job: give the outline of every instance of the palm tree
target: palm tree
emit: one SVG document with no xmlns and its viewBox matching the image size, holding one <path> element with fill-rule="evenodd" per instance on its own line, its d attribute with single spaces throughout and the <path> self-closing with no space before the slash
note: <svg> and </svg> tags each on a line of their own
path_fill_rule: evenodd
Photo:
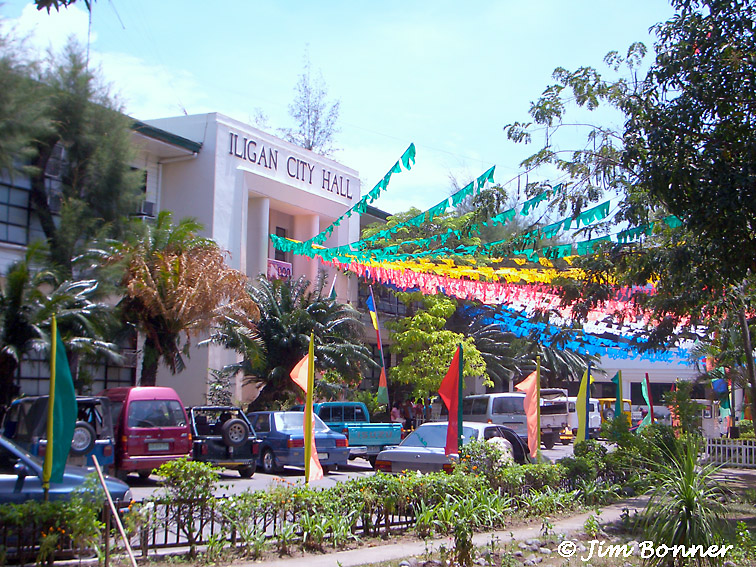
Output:
<svg viewBox="0 0 756 567">
<path fill-rule="evenodd" d="M 142 232 L 129 242 L 116 244 L 108 259 L 112 263 L 119 263 L 124 270 L 121 282 L 126 294 L 120 303 L 124 320 L 133 323 L 144 336 L 141 385 L 155 385 L 160 360 L 175 374 L 185 368 L 184 357 L 188 357 L 192 336 L 207 331 L 227 317 L 232 317 L 252 327 L 252 321 L 260 315 L 257 307 L 245 289 L 247 280 L 245 275 L 225 265 L 225 255 L 214 241 L 198 236 L 202 226 L 193 219 L 184 219 L 174 226 L 170 212 L 161 211 L 154 223 L 144 223 Z"/>
<path fill-rule="evenodd" d="M 366 366 L 374 365 L 370 352 L 363 342 L 363 326 L 358 312 L 348 305 L 342 304 L 324 294 L 324 280 L 322 273 L 311 290 L 309 280 L 303 277 L 293 280 L 268 280 L 262 275 L 249 291 L 251 298 L 260 307 L 260 319 L 254 336 L 249 329 L 237 324 L 229 324 L 216 334 L 213 340 L 234 348 L 244 356 L 244 360 L 233 369 L 245 371 L 251 380 L 263 382 L 264 388 L 254 404 L 260 407 L 282 406 L 297 393 L 289 375 L 292 369 L 308 352 L 310 332 L 314 334 L 315 368 L 320 371 L 333 369 L 349 382 L 359 383 Z"/>
<path fill-rule="evenodd" d="M 32 351 L 47 352 L 50 344 L 50 322 L 53 315 L 57 315 L 60 330 L 68 353 L 73 378 L 76 383 L 81 358 L 106 356 L 113 360 L 118 360 L 118 347 L 104 340 L 106 324 L 110 315 L 110 309 L 106 304 L 96 301 L 98 283 L 93 280 L 67 281 L 60 282 L 54 272 L 37 267 L 44 258 L 41 244 L 37 243 L 27 247 L 26 257 L 10 266 L 0 291 L 0 406 L 4 406 L 19 393 L 13 382 L 22 359 Z"/>
</svg>

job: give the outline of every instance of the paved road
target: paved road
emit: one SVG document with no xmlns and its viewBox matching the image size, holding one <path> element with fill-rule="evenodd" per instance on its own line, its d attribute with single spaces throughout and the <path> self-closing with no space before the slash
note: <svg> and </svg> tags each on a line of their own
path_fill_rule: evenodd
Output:
<svg viewBox="0 0 756 567">
<path fill-rule="evenodd" d="M 221 486 L 217 492 L 218 495 L 225 494 L 235 494 L 249 490 L 264 490 L 270 485 L 278 482 L 303 483 L 303 469 L 286 467 L 282 473 L 271 475 L 266 474 L 258 470 L 251 479 L 241 479 L 236 471 L 226 470 L 221 475 Z M 357 458 L 338 470 L 330 472 L 322 479 L 313 483 L 312 487 L 327 488 L 349 479 L 373 474 L 373 470 L 365 459 Z M 151 495 L 160 489 L 158 477 L 152 476 L 145 481 L 133 475 L 128 478 L 135 500 L 141 500 Z M 565 446 L 559 444 L 550 450 L 542 450 L 543 455 L 554 461 L 566 456 L 572 455 L 572 444 Z"/>
</svg>

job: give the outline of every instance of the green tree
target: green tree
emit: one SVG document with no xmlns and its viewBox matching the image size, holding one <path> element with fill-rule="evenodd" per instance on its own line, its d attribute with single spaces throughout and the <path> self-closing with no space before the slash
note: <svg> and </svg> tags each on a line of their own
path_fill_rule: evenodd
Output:
<svg viewBox="0 0 756 567">
<path fill-rule="evenodd" d="M 290 116 L 294 119 L 296 127 L 281 130 L 285 139 L 306 149 L 328 156 L 334 152 L 334 137 L 339 131 L 337 125 L 339 114 L 339 101 L 329 102 L 327 98 L 327 88 L 321 74 L 313 77 L 309 56 L 305 55 L 304 69 L 295 88 L 296 96 L 288 108 Z"/>
<path fill-rule="evenodd" d="M 644 233 L 640 241 L 603 247 L 599 253 L 574 263 L 586 274 L 580 281 L 563 282 L 564 304 L 576 301 L 581 308 L 603 304 L 620 285 L 656 283 L 652 294 L 637 289 L 633 298 L 637 308 L 654 314 L 642 344 L 647 348 L 662 348 L 682 338 L 700 337 L 699 325 L 709 326 L 703 336 L 714 332 L 724 318 L 739 325 L 744 358 L 756 412 L 756 379 L 748 319 L 753 267 L 756 177 L 753 167 L 756 146 L 753 139 L 756 73 L 753 34 L 756 18 L 756 7 L 750 2 L 713 0 L 672 0 L 676 16 L 656 26 L 656 56 L 644 78 L 637 75 L 645 47 L 635 43 L 624 58 L 613 52 L 604 59 L 614 73 L 625 64 L 630 76 L 607 79 L 594 69 L 586 66 L 572 72 L 558 68 L 553 76 L 557 79 L 531 107 L 532 123 L 514 123 L 505 128 L 510 139 L 527 143 L 536 129 L 544 130 L 545 146 L 524 162 L 528 167 L 549 166 L 568 176 L 564 192 L 555 196 L 552 205 L 575 211 L 610 192 L 621 195 L 620 212 L 600 229 L 607 231 L 624 220 Z M 569 100 L 591 111 L 603 105 L 623 113 L 624 130 L 589 126 L 587 140 L 574 152 L 559 150 L 554 139 L 564 125 Z M 680 223 L 663 221 L 674 214 Z"/>
<path fill-rule="evenodd" d="M 31 78 L 36 72 L 36 63 L 23 60 L 20 55 L 23 51 L 22 42 L 8 34 L 0 33 L 0 174 L 5 174 L 12 178 L 16 175 L 19 164 L 25 164 L 34 154 L 34 140 L 48 133 L 51 126 L 47 111 L 47 103 L 39 94 L 39 86 Z"/>
<path fill-rule="evenodd" d="M 174 226 L 170 212 L 161 211 L 154 222 L 141 224 L 142 231 L 133 233 L 128 242 L 115 244 L 107 260 L 112 264 L 118 264 L 123 268 L 122 285 L 125 294 L 119 305 L 125 322 L 133 324 L 144 336 L 141 385 L 155 385 L 159 362 L 163 361 L 174 375 L 184 369 L 184 358 L 189 356 L 192 336 L 208 331 L 228 317 L 244 321 L 249 325 L 259 316 L 259 310 L 246 291 L 246 277 L 242 273 L 226 266 L 224 254 L 214 241 L 198 236 L 202 226 L 193 219 L 183 219 Z"/>
<path fill-rule="evenodd" d="M 308 353 L 310 334 L 314 334 L 315 371 L 331 370 L 355 386 L 362 380 L 364 368 L 375 365 L 363 340 L 364 326 L 357 311 L 350 306 L 330 298 L 324 290 L 325 280 L 321 275 L 313 286 L 304 276 L 294 280 L 268 280 L 262 276 L 249 291 L 250 296 L 260 309 L 260 319 L 256 326 L 256 338 L 243 326 L 230 321 L 214 337 L 215 341 L 234 348 L 244 356 L 244 360 L 229 370 L 242 370 L 249 380 L 262 383 L 264 387 L 254 403 L 256 408 L 283 407 L 300 393 L 290 377 L 291 370 Z"/>
<path fill-rule="evenodd" d="M 457 307 L 457 301 L 441 295 L 431 296 L 423 296 L 418 292 L 399 292 L 397 297 L 409 307 L 414 301 L 422 305 L 414 313 L 394 321 L 388 321 L 384 324 L 391 332 L 391 351 L 399 356 L 399 364 L 389 369 L 389 376 L 392 381 L 413 386 L 413 394 L 425 396 L 430 392 L 436 392 L 448 370 L 458 345 L 462 345 L 464 362 L 463 377 L 482 377 L 485 385 L 494 385 L 486 373 L 486 363 L 475 345 L 475 339 L 444 328 L 447 321 L 454 313 Z"/>
<path fill-rule="evenodd" d="M 35 78 L 39 84 L 37 95 L 45 102 L 51 127 L 35 138 L 34 155 L 27 171 L 31 174 L 30 205 L 41 226 L 48 244 L 51 263 L 67 274 L 73 274 L 73 261 L 94 237 L 122 238 L 128 226 L 127 217 L 137 211 L 137 204 L 142 198 L 143 173 L 131 168 L 135 156 L 131 136 L 131 119 L 124 115 L 96 76 L 88 69 L 83 48 L 69 41 L 60 57 L 52 57 Z"/>
</svg>

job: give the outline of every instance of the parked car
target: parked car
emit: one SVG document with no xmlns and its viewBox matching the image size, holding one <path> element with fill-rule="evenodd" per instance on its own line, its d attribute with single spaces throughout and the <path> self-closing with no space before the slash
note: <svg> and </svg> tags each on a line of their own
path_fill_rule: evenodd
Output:
<svg viewBox="0 0 756 567">
<path fill-rule="evenodd" d="M 115 444 L 110 400 L 105 397 L 77 396 L 78 413 L 71 448 L 68 459 L 68 464 L 84 466 L 95 466 L 92 457 L 95 456 L 105 471 L 114 463 L 115 453 Z M 1 430 L 4 435 L 35 456 L 43 457 L 45 451 L 48 404 L 49 395 L 20 398 L 12 402 L 4 416 Z"/>
<path fill-rule="evenodd" d="M 0 436 L 0 503 L 19 503 L 29 500 L 43 500 L 44 496 L 42 485 L 42 460 L 30 454 L 17 444 L 3 436 Z M 87 476 L 93 473 L 87 468 L 70 465 L 66 465 L 62 483 L 50 483 L 49 500 L 61 500 L 69 498 L 74 490 L 83 485 Z M 133 499 L 129 486 L 120 480 L 106 476 L 106 485 L 114 501 L 128 503 Z"/>
<path fill-rule="evenodd" d="M 374 466 L 375 460 L 379 452 L 387 447 L 397 445 L 402 439 L 402 423 L 371 423 L 367 407 L 363 402 L 338 401 L 318 403 L 313 404 L 314 412 L 333 430 L 347 436 L 350 451 L 349 458 L 364 457 Z M 304 405 L 297 405 L 291 408 L 292 411 L 304 411 Z"/>
<path fill-rule="evenodd" d="M 279 471 L 285 466 L 304 467 L 304 412 L 288 411 L 260 411 L 246 414 L 260 441 L 258 464 L 266 474 Z M 319 460 L 325 473 L 334 466 L 346 465 L 349 454 L 348 439 L 342 434 L 332 431 L 319 417 L 314 415 L 314 435 Z"/>
<path fill-rule="evenodd" d="M 400 473 L 406 470 L 426 473 L 452 469 L 452 459 L 445 454 L 446 439 L 448 424 L 444 422 L 428 422 L 423 424 L 407 436 L 398 446 L 384 450 L 377 457 L 375 469 L 385 473 Z M 530 462 L 528 450 L 520 436 L 512 429 L 497 424 L 478 422 L 463 422 L 463 445 L 473 440 L 483 440 L 500 439 L 508 441 L 512 448 L 512 456 L 515 462 L 519 464 Z"/>
<path fill-rule="evenodd" d="M 211 463 L 214 465 L 237 470 L 242 478 L 251 478 L 256 470 L 259 442 L 249 421 L 241 409 L 233 406 L 196 406 L 188 409 L 193 441 L 193 460 Z"/>
<path fill-rule="evenodd" d="M 104 390 L 101 394 L 112 401 L 116 438 L 115 475 L 123 481 L 130 472 L 137 472 L 141 478 L 147 478 L 154 469 L 167 462 L 183 458 L 190 458 L 192 451 L 192 437 L 185 409 L 177 393 L 170 387 L 125 387 Z"/>
</svg>

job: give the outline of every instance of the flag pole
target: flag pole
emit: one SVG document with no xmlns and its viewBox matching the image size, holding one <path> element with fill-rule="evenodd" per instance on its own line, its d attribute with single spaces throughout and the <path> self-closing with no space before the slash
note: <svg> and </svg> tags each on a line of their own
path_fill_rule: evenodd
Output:
<svg viewBox="0 0 756 567">
<path fill-rule="evenodd" d="M 306 400 L 304 422 L 304 433 L 305 437 L 304 444 L 305 476 L 305 485 L 309 484 L 311 466 L 313 430 L 313 400 L 314 378 L 314 332 L 311 332 L 308 354 L 308 385 L 306 395 Z"/>
<path fill-rule="evenodd" d="M 462 409 L 463 391 L 463 369 L 464 365 L 462 344 L 457 345 L 459 350 L 458 379 L 458 396 L 457 425 L 458 447 L 458 452 L 461 448 L 463 443 L 463 413 Z"/>
<path fill-rule="evenodd" d="M 48 398 L 45 457 L 43 467 L 43 489 L 44 501 L 48 501 L 49 495 L 50 480 L 52 471 L 53 451 L 54 420 L 55 386 L 56 375 L 57 335 L 57 325 L 56 316 L 52 315 L 51 343 L 50 374 L 50 389 Z"/>
</svg>

